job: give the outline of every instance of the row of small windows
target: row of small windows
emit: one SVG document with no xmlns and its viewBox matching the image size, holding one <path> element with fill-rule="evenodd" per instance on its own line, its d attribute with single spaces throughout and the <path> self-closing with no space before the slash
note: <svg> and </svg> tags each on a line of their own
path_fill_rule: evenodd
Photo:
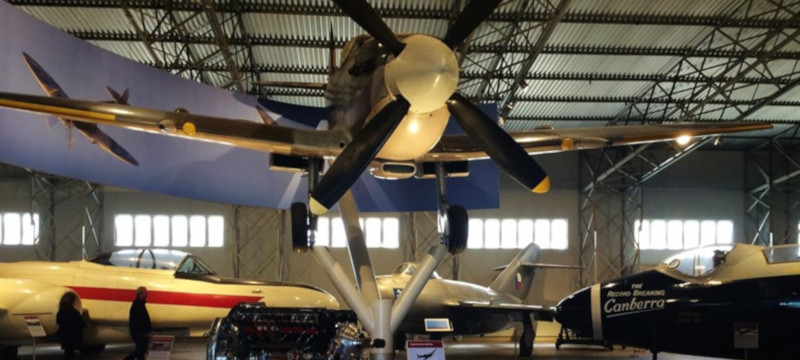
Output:
<svg viewBox="0 0 800 360">
<path fill-rule="evenodd" d="M 670 220 L 654 219 L 635 222 L 635 237 L 639 245 L 639 250 L 678 250 L 691 249 L 703 246 L 733 243 L 733 222 L 729 220 Z"/>
<path fill-rule="evenodd" d="M 568 246 L 568 221 L 564 219 L 469 219 L 469 225 L 467 247 L 471 249 L 521 249 L 533 242 L 543 249 L 550 249 L 565 250 Z"/>
<path fill-rule="evenodd" d="M 115 217 L 115 246 L 124 247 L 222 247 L 224 242 L 224 220 L 223 216 L 183 215 L 138 215 L 120 214 Z M 568 249 L 568 223 L 566 219 L 470 219 L 467 247 L 471 249 L 520 249 L 533 242 L 545 249 Z M 652 219 L 635 222 L 635 236 L 641 250 L 681 250 L 719 244 L 729 244 L 733 242 L 733 222 L 729 220 L 672 220 Z M 34 245 L 39 237 L 39 214 L 6 212 L 0 214 L 0 245 Z M 395 249 L 399 247 L 399 220 L 390 216 L 385 218 L 369 217 L 360 220 L 368 248 L 386 248 Z M 346 247 L 347 238 L 340 218 L 319 217 L 315 244 L 341 248 Z"/>
<path fill-rule="evenodd" d="M 399 220 L 393 217 L 379 218 L 375 217 L 359 218 L 360 227 L 363 229 L 365 242 L 368 248 L 384 248 L 395 249 L 399 247 Z M 340 217 L 329 218 L 327 217 L 319 217 L 317 221 L 317 230 L 315 234 L 315 245 L 328 246 L 334 248 L 343 248 L 347 246 L 347 238 L 345 234 L 343 223 Z"/>
<path fill-rule="evenodd" d="M 215 216 L 194 215 L 190 216 L 178 215 L 169 216 L 165 215 L 141 215 L 119 214 L 114 217 L 115 245 L 121 247 L 222 247 L 224 242 L 224 216 Z"/>
<path fill-rule="evenodd" d="M 8 213 L 0 213 L 0 244 L 7 245 L 33 245 L 38 241 L 39 231 L 39 214 L 6 212 Z"/>
</svg>

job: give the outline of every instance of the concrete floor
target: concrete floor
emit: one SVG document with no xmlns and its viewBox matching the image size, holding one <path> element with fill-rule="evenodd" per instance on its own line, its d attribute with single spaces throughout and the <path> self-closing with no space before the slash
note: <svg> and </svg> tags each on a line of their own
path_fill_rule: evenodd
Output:
<svg viewBox="0 0 800 360">
<path fill-rule="evenodd" d="M 609 360 L 651 359 L 652 355 L 648 351 L 627 348 L 610 351 L 598 348 L 567 345 L 563 346 L 561 350 L 556 350 L 553 343 L 542 343 L 536 342 L 532 359 L 543 360 L 556 360 L 600 359 Z M 496 342 L 474 343 L 457 343 L 445 341 L 446 359 L 516 359 L 514 344 Z M 206 342 L 202 339 L 177 339 L 170 360 L 197 360 L 205 358 Z M 132 350 L 132 345 L 109 345 L 101 355 L 84 355 L 78 354 L 78 359 L 105 360 L 119 360 Z M 57 344 L 37 345 L 35 359 L 48 360 L 61 359 L 62 353 Z M 681 359 L 688 360 L 710 360 L 715 358 L 700 357 L 663 353 L 658 353 L 658 359 L 673 360 Z M 34 359 L 31 346 L 22 346 L 19 351 L 20 359 L 25 360 Z M 394 359 L 401 360 L 406 359 L 405 352 L 398 352 Z M 276 355 L 275 358 L 283 358 Z"/>
</svg>

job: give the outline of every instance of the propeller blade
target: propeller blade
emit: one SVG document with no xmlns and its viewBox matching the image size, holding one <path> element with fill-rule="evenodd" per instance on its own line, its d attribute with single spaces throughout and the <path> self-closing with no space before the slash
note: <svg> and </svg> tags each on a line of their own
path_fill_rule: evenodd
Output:
<svg viewBox="0 0 800 360">
<path fill-rule="evenodd" d="M 399 95 L 396 100 L 385 105 L 363 129 L 356 134 L 355 138 L 351 141 L 337 158 L 315 188 L 308 203 L 312 214 L 321 215 L 328 211 L 353 184 L 361 175 L 380 150 L 409 109 L 410 105 L 408 101 Z"/>
<path fill-rule="evenodd" d="M 336 59 L 336 52 L 335 41 L 332 22 L 330 26 L 329 39 L 329 78 L 332 77 L 336 69 L 337 64 Z"/>
<path fill-rule="evenodd" d="M 488 18 L 502 0 L 471 0 L 461 13 L 453 25 L 448 31 L 443 41 L 448 47 L 453 48 L 458 46 L 484 21 Z"/>
<path fill-rule="evenodd" d="M 549 191 L 550 181 L 546 173 L 532 157 L 503 130 L 466 98 L 455 92 L 447 103 L 450 112 L 471 139 L 481 146 L 490 157 L 513 178 L 528 189 L 539 194 Z"/>
<path fill-rule="evenodd" d="M 349 17 L 355 21 L 368 33 L 389 49 L 395 56 L 399 54 L 405 46 L 394 33 L 389 28 L 381 18 L 365 0 L 333 0 Z"/>
</svg>

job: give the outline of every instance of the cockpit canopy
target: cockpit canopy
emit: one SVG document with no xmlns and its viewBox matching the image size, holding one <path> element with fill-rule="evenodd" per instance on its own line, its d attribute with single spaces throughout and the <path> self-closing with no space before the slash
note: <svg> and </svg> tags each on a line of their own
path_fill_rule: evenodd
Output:
<svg viewBox="0 0 800 360">
<path fill-rule="evenodd" d="M 407 263 L 403 263 L 394 269 L 392 272 L 393 275 L 402 275 L 411 276 L 416 273 L 417 269 L 418 269 L 417 264 L 409 262 L 405 262 Z M 432 275 L 432 278 L 441 279 L 441 278 L 435 270 Z"/>
<path fill-rule="evenodd" d="M 192 254 L 177 250 L 157 249 L 129 249 L 106 253 L 102 253 L 88 260 L 97 264 L 121 267 L 146 269 L 169 270 L 174 271 L 179 274 L 217 275 L 212 269 L 200 259 Z"/>
<path fill-rule="evenodd" d="M 800 244 L 791 244 L 787 245 L 782 245 L 765 248 L 763 251 L 766 258 L 768 264 L 782 263 L 791 262 L 800 262 Z"/>
<path fill-rule="evenodd" d="M 715 268 L 723 263 L 727 254 L 733 247 L 733 245 L 722 245 L 718 246 L 712 246 L 699 248 L 683 252 L 666 259 L 664 262 L 668 267 L 686 275 L 694 277 L 704 276 L 710 274 Z"/>
</svg>

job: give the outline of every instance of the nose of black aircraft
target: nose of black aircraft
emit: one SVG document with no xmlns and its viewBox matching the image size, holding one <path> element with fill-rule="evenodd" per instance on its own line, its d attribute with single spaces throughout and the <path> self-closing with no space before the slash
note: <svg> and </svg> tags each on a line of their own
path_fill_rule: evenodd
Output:
<svg viewBox="0 0 800 360">
<path fill-rule="evenodd" d="M 591 288 L 588 287 L 577 291 L 563 299 L 558 304 L 556 310 L 555 318 L 561 325 L 574 331 L 579 336 L 593 338 L 591 292 Z"/>
</svg>

